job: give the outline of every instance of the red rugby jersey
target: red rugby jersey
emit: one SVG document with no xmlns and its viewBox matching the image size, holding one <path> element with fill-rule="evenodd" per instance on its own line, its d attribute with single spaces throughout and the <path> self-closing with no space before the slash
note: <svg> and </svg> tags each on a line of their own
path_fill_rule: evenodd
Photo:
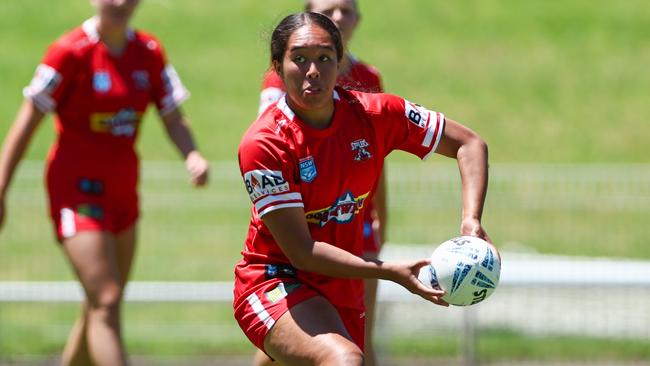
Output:
<svg viewBox="0 0 650 366">
<path fill-rule="evenodd" d="M 58 39 L 49 47 L 30 84 L 22 92 L 43 112 L 55 111 L 55 125 L 58 139 L 51 149 L 49 160 L 60 159 L 74 159 L 76 168 L 80 169 L 96 167 L 98 162 L 105 163 L 133 164 L 136 160 L 134 144 L 142 117 L 149 103 L 153 101 L 162 115 L 171 111 L 189 96 L 173 67 L 167 63 L 162 46 L 154 37 L 144 32 L 129 30 L 127 34 L 128 42 L 122 54 L 118 56 L 112 55 L 107 47 L 99 38 L 96 18 L 92 18 Z"/>
<path fill-rule="evenodd" d="M 384 92 L 380 74 L 377 69 L 370 65 L 363 62 L 352 55 L 349 54 L 351 65 L 350 70 L 344 75 L 338 75 L 336 84 L 345 89 L 373 93 Z M 260 114 L 271 104 L 280 99 L 285 92 L 285 88 L 283 82 L 275 71 L 270 69 L 265 73 L 262 87 L 262 91 L 260 95 L 260 102 L 258 114 Z M 373 210 L 373 203 L 369 200 L 364 214 L 366 222 L 371 223 L 373 222 L 372 214 Z"/>
<path fill-rule="evenodd" d="M 383 167 L 384 156 L 396 149 L 407 151 L 423 159 L 435 150 L 442 135 L 445 121 L 443 114 L 431 111 L 394 95 L 353 92 L 335 88 L 335 110 L 330 127 L 321 130 L 313 128 L 301 121 L 288 106 L 284 97 L 270 107 L 255 121 L 244 135 L 239 148 L 239 162 L 246 189 L 253 204 L 250 224 L 242 259 L 236 270 L 238 285 L 235 291 L 236 297 L 246 294 L 260 280 L 247 277 L 245 266 L 249 264 L 267 263 L 274 264 L 290 263 L 261 219 L 266 213 L 287 207 L 303 207 L 313 239 L 335 245 L 356 255 L 362 255 L 363 239 L 363 216 L 359 214 L 368 203 L 367 199 L 375 189 Z M 298 276 L 325 295 L 335 306 L 363 309 L 363 280 L 337 279 L 314 273 L 299 272 Z"/>
</svg>

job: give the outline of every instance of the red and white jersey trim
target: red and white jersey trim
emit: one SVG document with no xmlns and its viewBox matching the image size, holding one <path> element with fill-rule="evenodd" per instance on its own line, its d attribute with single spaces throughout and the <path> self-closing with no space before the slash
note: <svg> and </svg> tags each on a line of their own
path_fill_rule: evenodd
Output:
<svg viewBox="0 0 650 366">
<path fill-rule="evenodd" d="M 73 210 L 69 208 L 63 208 L 60 210 L 61 226 L 62 234 L 63 238 L 69 238 L 75 235 L 77 231 L 75 219 L 75 214 Z"/>
<path fill-rule="evenodd" d="M 422 159 L 426 159 L 431 153 L 435 152 L 442 136 L 444 131 L 445 119 L 444 114 L 434 111 L 428 109 L 404 99 L 404 109 L 405 117 L 412 123 L 423 129 L 427 129 L 420 145 L 430 150 Z"/>
<path fill-rule="evenodd" d="M 261 212 L 259 212 L 259 216 L 261 217 L 266 214 L 275 210 L 284 208 L 295 207 L 303 207 L 304 209 L 304 205 L 301 201 L 296 203 L 288 203 L 276 205 L 265 209 Z"/>
<path fill-rule="evenodd" d="M 190 94 L 181 81 L 175 69 L 171 64 L 167 64 L 161 73 L 161 77 L 165 85 L 165 95 L 162 99 L 161 104 L 160 115 L 164 115 L 176 108 L 183 102 L 189 98 Z"/>
<path fill-rule="evenodd" d="M 445 121 L 445 117 L 443 113 L 435 112 L 436 121 L 432 123 L 430 119 L 427 128 L 427 132 L 425 138 L 423 142 L 423 146 L 430 147 L 433 140 L 433 146 L 430 152 L 435 152 L 442 136 L 444 129 Z M 431 115 L 429 118 L 431 119 Z"/>
<path fill-rule="evenodd" d="M 285 94 L 278 100 L 277 104 L 277 108 L 282 111 L 282 113 L 286 116 L 289 121 L 293 120 L 295 116 L 295 114 L 288 105 L 286 101 L 286 94 Z M 335 89 L 333 92 L 333 99 L 336 101 L 340 100 L 340 96 L 338 92 Z"/>
<path fill-rule="evenodd" d="M 88 19 L 82 23 L 82 29 L 88 38 L 91 42 L 95 43 L 99 42 L 100 38 L 97 28 L 98 22 L 98 18 L 99 17 L 95 16 Z M 128 27 L 126 31 L 127 40 L 132 41 L 135 37 L 135 33 L 132 28 Z"/>
<path fill-rule="evenodd" d="M 293 120 L 295 116 L 295 114 L 288 105 L 286 101 L 286 95 L 284 95 L 278 100 L 277 104 L 277 108 L 281 111 L 289 121 Z"/>
<path fill-rule="evenodd" d="M 269 313 L 264 307 L 260 299 L 255 292 L 245 298 L 255 313 L 261 321 L 265 324 L 268 329 L 271 329 L 275 323 L 275 321 Z"/>
<path fill-rule="evenodd" d="M 258 213 L 260 217 L 267 213 L 277 209 L 289 207 L 304 207 L 301 194 L 297 192 L 268 196 L 259 200 L 255 202 L 255 208 Z"/>
<path fill-rule="evenodd" d="M 62 80 L 62 75 L 57 70 L 50 66 L 45 64 L 38 65 L 34 76 L 28 86 L 23 89 L 23 96 L 31 100 L 34 104 L 41 112 L 46 113 L 50 112 L 56 109 L 57 104 L 51 93 L 58 85 Z"/>
<path fill-rule="evenodd" d="M 435 123 L 430 123 L 428 127 L 427 136 L 425 139 L 426 140 L 430 133 L 432 141 L 435 135 L 433 146 L 429 152 L 421 160 L 426 160 L 430 155 L 436 152 L 439 143 L 444 131 L 445 121 L 445 117 L 443 113 L 435 112 L 437 118 Z M 429 143 L 428 147 L 430 145 L 430 141 Z"/>
</svg>

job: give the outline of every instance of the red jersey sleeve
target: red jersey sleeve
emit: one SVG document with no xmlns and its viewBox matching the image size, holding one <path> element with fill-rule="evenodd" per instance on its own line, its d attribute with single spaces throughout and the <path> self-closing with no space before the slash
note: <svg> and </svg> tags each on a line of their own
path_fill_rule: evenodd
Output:
<svg viewBox="0 0 650 366">
<path fill-rule="evenodd" d="M 152 86 L 153 100 L 160 114 L 163 115 L 175 109 L 184 101 L 189 98 L 190 94 L 183 84 L 174 67 L 168 62 L 163 48 L 159 41 L 151 37 L 150 39 L 146 40 L 146 47 L 153 52 L 153 58 L 151 76 L 152 74 Z"/>
<path fill-rule="evenodd" d="M 45 113 L 50 112 L 56 109 L 58 104 L 65 95 L 68 88 L 75 76 L 78 63 L 78 58 L 74 53 L 72 48 L 64 42 L 60 40 L 55 42 L 49 47 L 40 64 L 37 66 L 36 71 L 29 85 L 23 89 L 23 95 L 31 100 L 38 109 Z"/>
<path fill-rule="evenodd" d="M 295 179 L 293 159 L 290 154 L 282 149 L 282 140 L 271 134 L 267 139 L 262 132 L 254 134 L 249 131 L 243 139 L 239 147 L 239 163 L 246 190 L 254 206 L 254 210 L 260 218 L 267 213 L 281 208 L 292 207 L 304 207 L 299 183 Z"/>
<path fill-rule="evenodd" d="M 431 153 L 435 152 L 444 132 L 445 120 L 444 114 L 426 108 L 397 96 L 385 94 L 377 94 L 373 99 L 370 93 L 372 101 L 370 111 L 377 121 L 376 126 L 378 134 L 385 144 L 386 153 L 396 149 L 412 153 L 425 160 Z"/>
</svg>

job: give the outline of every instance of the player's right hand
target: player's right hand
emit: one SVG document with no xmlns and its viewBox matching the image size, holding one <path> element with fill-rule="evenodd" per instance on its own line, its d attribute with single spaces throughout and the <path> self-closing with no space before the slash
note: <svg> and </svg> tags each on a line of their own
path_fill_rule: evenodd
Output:
<svg viewBox="0 0 650 366">
<path fill-rule="evenodd" d="M 198 151 L 194 151 L 189 153 L 186 159 L 185 163 L 187 171 L 189 172 L 191 181 L 193 185 L 199 187 L 204 186 L 208 183 L 209 165 L 208 163 Z"/>
<path fill-rule="evenodd" d="M 413 262 L 395 263 L 391 263 L 390 266 L 393 277 L 389 279 L 401 285 L 414 294 L 418 295 L 426 300 L 441 306 L 448 306 L 450 305 L 441 298 L 446 292 L 438 288 L 431 288 L 424 285 L 418 278 L 419 270 L 430 263 L 430 259 L 422 259 Z M 385 262 L 384 265 L 389 264 Z"/>
</svg>

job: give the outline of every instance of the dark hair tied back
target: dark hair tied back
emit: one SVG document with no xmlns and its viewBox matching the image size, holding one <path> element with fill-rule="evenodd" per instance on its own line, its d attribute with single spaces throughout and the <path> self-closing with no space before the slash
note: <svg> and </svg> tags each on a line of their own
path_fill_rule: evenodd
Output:
<svg viewBox="0 0 650 366">
<path fill-rule="evenodd" d="M 343 56 L 343 46 L 341 36 L 339 31 L 335 24 L 326 16 L 319 13 L 309 12 L 302 12 L 287 16 L 276 26 L 272 34 L 270 47 L 271 57 L 271 63 L 276 62 L 281 65 L 285 54 L 290 36 L 298 29 L 306 25 L 313 24 L 327 31 L 331 38 L 336 50 L 337 56 L 337 60 L 340 62 Z"/>
</svg>

